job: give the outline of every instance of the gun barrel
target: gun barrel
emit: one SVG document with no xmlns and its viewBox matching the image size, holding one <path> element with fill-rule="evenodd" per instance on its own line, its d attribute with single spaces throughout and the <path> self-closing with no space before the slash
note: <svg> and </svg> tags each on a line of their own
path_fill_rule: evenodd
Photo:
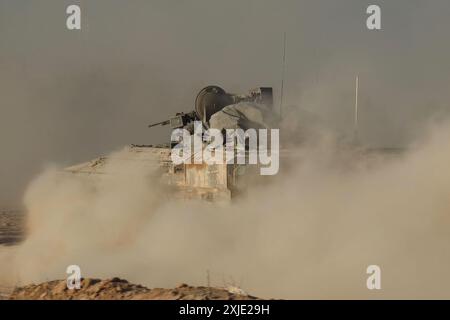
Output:
<svg viewBox="0 0 450 320">
<path fill-rule="evenodd" d="M 170 124 L 170 120 L 166 120 L 161 122 L 160 122 L 152 124 L 151 124 L 148 126 L 149 128 L 154 127 L 160 125 L 162 126 Z"/>
</svg>

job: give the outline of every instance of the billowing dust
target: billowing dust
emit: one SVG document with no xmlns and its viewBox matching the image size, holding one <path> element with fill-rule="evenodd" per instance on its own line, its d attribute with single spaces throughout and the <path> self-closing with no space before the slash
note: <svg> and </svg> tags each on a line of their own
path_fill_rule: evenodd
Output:
<svg viewBox="0 0 450 320">
<path fill-rule="evenodd" d="M 450 253 L 450 200 L 450 125 L 435 125 L 426 137 L 401 154 L 390 156 L 383 152 L 367 153 L 352 147 L 344 147 L 328 134 L 296 148 L 287 161 L 282 159 L 280 174 L 268 184 L 251 186 L 247 196 L 227 205 L 191 202 L 175 202 L 168 191 L 158 187 L 156 174 L 143 167 L 112 162 L 108 164 L 118 174 L 113 178 L 87 181 L 75 176 L 61 174 L 58 168 L 50 167 L 30 184 L 24 200 L 28 213 L 28 233 L 26 241 L 19 246 L 3 250 L 0 262 L 2 283 L 24 284 L 64 278 L 66 267 L 72 264 L 80 265 L 84 277 L 119 277 L 151 287 L 171 287 L 183 282 L 195 285 L 216 285 L 233 282 L 252 294 L 264 297 L 289 298 L 450 298 Z M 373 264 L 380 265 L 382 273 L 382 290 L 369 291 L 366 287 L 366 267 Z"/>
</svg>

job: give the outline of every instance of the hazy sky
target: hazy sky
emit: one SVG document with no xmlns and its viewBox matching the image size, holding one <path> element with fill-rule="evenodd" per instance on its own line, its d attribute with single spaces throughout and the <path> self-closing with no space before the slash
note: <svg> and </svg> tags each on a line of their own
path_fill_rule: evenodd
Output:
<svg viewBox="0 0 450 320">
<path fill-rule="evenodd" d="M 148 123 L 159 121 L 176 112 L 191 110 L 195 95 L 204 85 L 217 84 L 232 92 L 244 92 L 255 86 L 273 86 L 278 100 L 281 72 L 283 32 L 287 32 L 287 65 L 285 83 L 286 104 L 302 108 L 318 114 L 326 124 L 344 134 L 351 132 L 355 76 L 360 75 L 361 139 L 369 146 L 402 146 L 418 135 L 429 117 L 438 114 L 440 118 L 449 111 L 450 58 L 450 2 L 446 0 L 393 0 L 294 0 L 290 1 L 246 0 L 217 1 L 213 0 L 97 0 L 93 1 L 29 0 L 0 0 L 0 206 L 15 204 L 28 180 L 47 163 L 71 164 L 93 158 L 129 143 L 147 144 L 168 141 L 168 130 L 163 128 L 146 129 Z M 80 4 L 82 11 L 82 31 L 66 30 L 66 7 L 70 4 Z M 382 11 L 382 31 L 369 31 L 366 27 L 366 9 L 369 4 L 379 4 Z"/>
</svg>

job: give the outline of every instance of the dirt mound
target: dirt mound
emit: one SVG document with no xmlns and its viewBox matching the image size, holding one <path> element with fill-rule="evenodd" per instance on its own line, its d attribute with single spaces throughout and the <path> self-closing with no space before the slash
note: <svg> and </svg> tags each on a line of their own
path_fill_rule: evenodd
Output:
<svg viewBox="0 0 450 320">
<path fill-rule="evenodd" d="M 37 285 L 30 285 L 18 288 L 14 290 L 10 297 L 11 300 L 86 300 L 90 299 L 105 300 L 127 300 L 131 299 L 136 300 L 253 300 L 258 298 L 249 295 L 237 288 L 193 287 L 183 283 L 174 289 L 165 289 L 159 288 L 149 289 L 143 286 L 132 284 L 125 280 L 117 278 L 104 280 L 94 279 L 83 279 L 81 283 L 81 289 L 77 290 L 69 290 L 64 280 L 51 281 Z"/>
</svg>

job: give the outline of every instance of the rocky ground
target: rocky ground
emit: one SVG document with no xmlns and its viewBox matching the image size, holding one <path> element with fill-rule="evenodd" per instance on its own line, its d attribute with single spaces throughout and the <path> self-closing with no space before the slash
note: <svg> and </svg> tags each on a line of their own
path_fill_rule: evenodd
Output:
<svg viewBox="0 0 450 320">
<path fill-rule="evenodd" d="M 117 278 L 104 280 L 94 279 L 82 279 L 81 290 L 69 290 L 65 280 L 57 280 L 35 285 L 28 285 L 23 287 L 17 288 L 4 287 L 0 285 L 0 300 L 8 299 L 15 300 L 66 300 L 70 299 L 83 300 L 89 299 L 104 300 L 126 300 L 130 299 L 137 300 L 252 300 L 257 298 L 247 294 L 238 288 L 234 287 L 223 288 L 209 287 L 195 287 L 184 284 L 182 284 L 173 289 L 168 289 L 158 288 L 150 289 L 140 285 L 131 284 L 128 281 Z M 9 246 L 18 244 L 23 240 L 24 216 L 20 211 L 6 210 L 0 210 L 0 246 Z"/>
<path fill-rule="evenodd" d="M 163 289 L 161 288 L 149 289 L 143 286 L 129 283 L 128 281 L 117 278 L 107 280 L 91 279 L 83 279 L 81 283 L 81 289 L 77 289 L 69 290 L 65 280 L 60 280 L 52 281 L 36 285 L 30 285 L 15 289 L 9 297 L 12 300 L 86 300 L 90 299 L 103 300 L 254 300 L 259 298 L 249 295 L 237 288 L 192 287 L 186 284 L 182 284 L 173 289 Z"/>
</svg>

